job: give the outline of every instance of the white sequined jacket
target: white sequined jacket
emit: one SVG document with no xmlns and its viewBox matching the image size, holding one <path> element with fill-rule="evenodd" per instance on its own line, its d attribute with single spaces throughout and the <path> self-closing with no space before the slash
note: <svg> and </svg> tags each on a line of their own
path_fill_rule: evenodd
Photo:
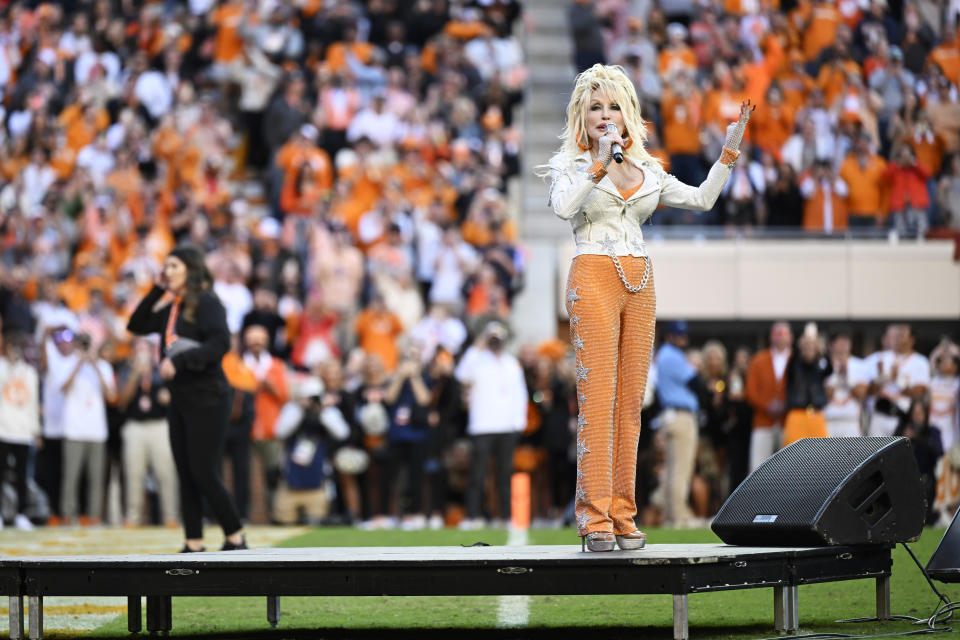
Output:
<svg viewBox="0 0 960 640">
<path fill-rule="evenodd" d="M 647 257 L 641 226 L 660 204 L 677 208 L 704 211 L 712 208 L 731 173 L 732 165 L 714 163 L 703 183 L 697 187 L 684 184 L 654 162 L 638 162 L 629 157 L 625 158 L 643 170 L 644 180 L 640 189 L 625 200 L 607 175 L 597 184 L 586 175 L 592 162 L 590 153 L 586 151 L 576 156 L 555 155 L 550 162 L 552 184 L 548 202 L 558 217 L 569 221 L 572 227 L 577 248 L 576 255 L 590 254 Z"/>
</svg>

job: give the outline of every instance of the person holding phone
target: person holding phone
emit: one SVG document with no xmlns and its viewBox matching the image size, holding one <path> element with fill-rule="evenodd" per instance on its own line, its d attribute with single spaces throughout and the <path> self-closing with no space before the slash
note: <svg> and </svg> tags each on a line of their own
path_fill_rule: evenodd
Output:
<svg viewBox="0 0 960 640">
<path fill-rule="evenodd" d="M 170 389 L 168 416 L 171 446 L 180 483 L 180 501 L 186 540 L 182 552 L 203 551 L 202 500 L 206 500 L 226 535 L 222 550 L 247 549 L 246 541 L 236 509 L 219 476 L 221 460 L 232 401 L 231 391 L 221 365 L 221 361 L 231 345 L 224 307 L 212 290 L 212 277 L 204 262 L 204 255 L 199 248 L 189 245 L 180 245 L 167 256 L 157 283 L 136 308 L 128 322 L 128 331 L 138 335 L 160 333 L 161 362 L 158 370 Z"/>
</svg>

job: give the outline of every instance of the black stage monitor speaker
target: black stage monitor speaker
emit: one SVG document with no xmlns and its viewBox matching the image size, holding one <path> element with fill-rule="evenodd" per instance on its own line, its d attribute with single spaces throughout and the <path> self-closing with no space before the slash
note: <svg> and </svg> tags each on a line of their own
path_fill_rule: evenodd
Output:
<svg viewBox="0 0 960 640">
<path fill-rule="evenodd" d="M 862 437 L 858 438 L 810 438 L 799 440 L 771 456 L 739 485 L 722 507 L 713 522 L 712 529 L 727 544 L 758 546 L 825 546 L 912 541 L 919 537 L 924 523 L 925 507 L 919 472 L 910 441 L 900 437 Z"/>
<path fill-rule="evenodd" d="M 960 509 L 957 510 L 951 523 L 926 567 L 927 574 L 931 577 L 944 582 L 960 582 Z"/>
</svg>

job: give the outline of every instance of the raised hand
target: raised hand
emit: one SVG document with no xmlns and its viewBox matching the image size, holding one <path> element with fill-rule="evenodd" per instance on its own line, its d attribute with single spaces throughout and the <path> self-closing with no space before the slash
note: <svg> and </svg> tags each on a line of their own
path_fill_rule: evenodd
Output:
<svg viewBox="0 0 960 640">
<path fill-rule="evenodd" d="M 749 99 L 741 104 L 740 116 L 737 122 L 728 125 L 721 158 L 721 162 L 725 164 L 732 164 L 739 156 L 739 147 L 748 122 L 756 108 Z"/>
</svg>

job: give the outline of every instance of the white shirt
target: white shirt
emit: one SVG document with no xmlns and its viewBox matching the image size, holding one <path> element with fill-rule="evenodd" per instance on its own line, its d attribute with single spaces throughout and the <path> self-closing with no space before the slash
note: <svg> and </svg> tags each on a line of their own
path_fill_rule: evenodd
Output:
<svg viewBox="0 0 960 640">
<path fill-rule="evenodd" d="M 520 432 L 526 428 L 528 394 L 522 369 L 515 357 L 503 351 L 498 355 L 486 349 L 469 347 L 455 370 L 455 374 L 458 380 L 469 387 L 469 403 L 468 435 L 478 435 Z"/>
<path fill-rule="evenodd" d="M 39 386 L 38 374 L 33 366 L 22 360 L 13 362 L 4 357 L 0 357 L 0 441 L 10 443 L 27 445 L 40 435 Z"/>
<path fill-rule="evenodd" d="M 930 381 L 930 371 L 928 358 L 914 351 L 908 355 L 902 355 L 889 350 L 874 355 L 875 369 L 869 373 L 875 381 L 882 375 L 885 381 L 881 391 L 904 411 L 909 410 L 910 398 L 906 395 L 910 389 L 917 386 L 929 387 Z M 899 423 L 899 418 L 874 411 L 869 425 L 868 436 L 892 436 Z"/>
<path fill-rule="evenodd" d="M 159 71 L 146 71 L 138 77 L 134 89 L 134 94 L 149 112 L 153 118 L 158 119 L 168 112 L 173 104 L 173 86 L 167 75 Z"/>
<path fill-rule="evenodd" d="M 115 391 L 115 382 L 113 370 L 105 360 L 98 360 L 95 365 L 84 363 L 74 377 L 71 385 L 63 394 L 63 409 L 61 419 L 64 438 L 68 440 L 91 442 L 106 442 L 108 435 L 108 428 L 104 396 L 96 366 L 111 392 Z M 80 357 L 77 352 L 63 359 L 69 365 L 61 368 L 54 382 L 61 390 L 73 371 Z"/>
<path fill-rule="evenodd" d="M 460 262 L 465 262 L 467 266 L 473 266 L 478 258 L 476 251 L 467 243 L 462 241 L 453 247 L 445 245 L 438 247 L 434 275 L 429 293 L 429 300 L 433 303 L 440 303 L 462 305 L 463 301 L 462 289 L 465 279 L 465 274 Z"/>
<path fill-rule="evenodd" d="M 108 174 L 113 170 L 115 163 L 115 155 L 106 149 L 101 149 L 94 143 L 86 146 L 81 149 L 77 156 L 76 162 L 77 166 L 86 169 L 89 173 L 95 185 L 98 187 L 102 186 Z"/>
<path fill-rule="evenodd" d="M 960 412 L 958 412 L 958 392 L 960 392 L 960 376 L 946 377 L 937 374 L 930 382 L 930 411 L 929 420 L 930 424 L 939 428 L 944 451 L 946 452 L 954 443 L 960 441 Z"/>
<path fill-rule="evenodd" d="M 253 300 L 252 295 L 248 287 L 241 283 L 229 283 L 217 280 L 214 284 L 214 291 L 221 301 L 225 308 L 227 325 L 231 333 L 238 333 L 242 328 L 243 317 L 253 308 Z"/>
<path fill-rule="evenodd" d="M 864 363 L 860 358 L 850 357 L 847 362 L 845 374 L 841 375 L 835 371 L 825 382 L 825 386 L 833 391 L 831 399 L 824 409 L 824 415 L 830 436 L 853 437 L 862 435 L 860 426 L 861 402 L 852 394 L 853 388 L 868 382 Z"/>
<path fill-rule="evenodd" d="M 411 338 L 421 346 L 424 363 L 429 362 L 435 353 L 437 348 L 441 347 L 453 354 L 457 353 L 468 335 L 463 323 L 455 317 L 438 318 L 429 314 L 420 320 L 411 332 Z"/>
<path fill-rule="evenodd" d="M 399 121 L 393 113 L 385 110 L 379 114 L 371 109 L 364 109 L 355 115 L 348 128 L 347 133 L 348 141 L 353 142 L 365 136 L 371 140 L 378 147 L 385 147 L 394 144 L 398 139 L 400 131 Z"/>
<path fill-rule="evenodd" d="M 779 351 L 771 347 L 770 352 L 771 352 L 773 367 L 776 379 L 778 380 L 782 379 L 791 354 L 791 349 L 786 349 Z"/>
</svg>

